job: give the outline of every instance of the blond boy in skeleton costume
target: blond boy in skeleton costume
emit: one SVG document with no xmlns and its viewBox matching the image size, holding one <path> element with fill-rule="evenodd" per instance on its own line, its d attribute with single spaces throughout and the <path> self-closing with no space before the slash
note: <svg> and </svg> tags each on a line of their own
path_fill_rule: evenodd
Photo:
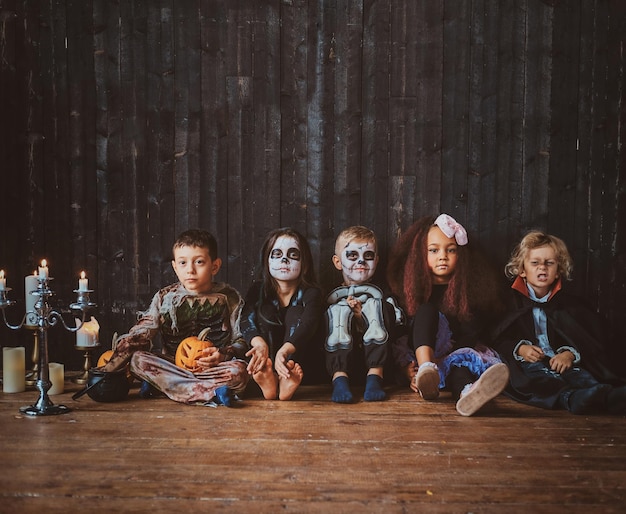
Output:
<svg viewBox="0 0 626 514">
<path fill-rule="evenodd" d="M 352 352 L 361 350 L 361 341 L 366 365 L 368 369 L 364 397 L 364 401 L 381 401 L 387 398 L 382 386 L 383 372 L 387 354 L 387 348 L 391 330 L 395 324 L 401 322 L 402 315 L 392 298 L 385 298 L 380 288 L 370 282 L 375 272 L 379 259 L 375 234 L 368 228 L 361 226 L 352 226 L 342 231 L 337 238 L 332 259 L 335 268 L 342 272 L 343 284 L 331 292 L 327 299 L 329 306 L 326 311 L 328 331 L 328 336 L 326 340 L 327 370 L 332 377 L 333 385 L 332 401 L 339 403 L 351 403 L 353 399 L 348 380 L 349 367 L 353 357 Z"/>
</svg>

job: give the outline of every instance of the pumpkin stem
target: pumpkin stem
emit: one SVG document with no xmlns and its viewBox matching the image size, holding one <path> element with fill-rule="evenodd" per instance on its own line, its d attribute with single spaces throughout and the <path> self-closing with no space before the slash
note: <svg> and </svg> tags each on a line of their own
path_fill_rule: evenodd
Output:
<svg viewBox="0 0 626 514">
<path fill-rule="evenodd" d="M 211 329 L 210 327 L 205 327 L 198 335 L 198 339 L 203 341 L 207 340 L 207 336 Z"/>
</svg>

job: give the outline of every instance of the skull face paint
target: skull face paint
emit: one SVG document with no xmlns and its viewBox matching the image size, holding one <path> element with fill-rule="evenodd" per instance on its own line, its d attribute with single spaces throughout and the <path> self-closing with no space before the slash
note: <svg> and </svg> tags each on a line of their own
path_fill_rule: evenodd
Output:
<svg viewBox="0 0 626 514">
<path fill-rule="evenodd" d="M 288 236 L 280 236 L 277 239 L 270 252 L 268 262 L 270 275 L 278 281 L 293 281 L 299 278 L 301 271 L 301 255 L 299 245 L 296 239 Z"/>
<path fill-rule="evenodd" d="M 344 283 L 348 285 L 362 284 L 367 282 L 371 279 L 375 272 L 378 260 L 374 243 L 370 241 L 355 241 L 353 240 L 344 247 L 340 255 L 341 269 L 343 275 Z"/>
</svg>

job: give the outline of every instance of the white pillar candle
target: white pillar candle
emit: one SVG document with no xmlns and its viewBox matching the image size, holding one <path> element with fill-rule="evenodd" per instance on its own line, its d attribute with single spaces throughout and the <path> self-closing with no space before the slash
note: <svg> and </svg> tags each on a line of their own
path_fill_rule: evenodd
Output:
<svg viewBox="0 0 626 514">
<path fill-rule="evenodd" d="M 48 275 L 49 271 L 48 269 L 47 262 L 44 258 L 41 262 L 41 266 L 38 268 L 39 276 L 40 279 L 48 279 Z"/>
<path fill-rule="evenodd" d="M 38 297 L 29 293 L 32 291 L 36 291 L 38 287 L 38 277 L 36 272 L 33 272 L 33 274 L 25 277 L 25 294 L 26 312 L 32 313 L 27 315 L 25 323 L 28 326 L 36 326 L 36 317 L 33 313 L 35 309 L 35 305 Z"/>
<path fill-rule="evenodd" d="M 86 277 L 85 271 L 81 271 L 80 277 L 79 280 L 79 285 L 78 290 L 82 292 L 84 292 L 88 291 L 88 280 Z"/>
<path fill-rule="evenodd" d="M 3 392 L 8 393 L 13 393 L 25 391 L 25 347 L 3 347 Z"/>
<path fill-rule="evenodd" d="M 90 320 L 85 322 L 76 333 L 76 347 L 86 347 L 97 346 L 99 339 L 99 324 L 93 315 Z M 80 326 L 80 319 L 76 317 L 76 326 Z"/>
<path fill-rule="evenodd" d="M 52 362 L 48 364 L 49 368 L 49 379 L 51 383 L 51 386 L 48 392 L 49 395 L 53 395 L 62 394 L 64 391 L 64 364 Z"/>
</svg>

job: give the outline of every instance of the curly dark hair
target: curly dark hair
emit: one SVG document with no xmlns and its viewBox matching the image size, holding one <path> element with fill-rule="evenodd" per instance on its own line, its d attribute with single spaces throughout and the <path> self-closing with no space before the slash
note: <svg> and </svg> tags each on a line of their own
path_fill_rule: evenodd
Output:
<svg viewBox="0 0 626 514">
<path fill-rule="evenodd" d="M 387 269 L 387 279 L 390 287 L 408 314 L 412 317 L 420 305 L 426 303 L 431 295 L 433 282 L 427 256 L 428 231 L 434 226 L 435 216 L 426 216 L 416 220 L 398 240 L 390 252 Z M 458 246 L 458 258 L 455 271 L 450 281 L 443 301 L 442 312 L 463 321 L 469 320 L 479 312 L 494 313 L 501 309 L 500 292 L 496 271 L 473 245 Z"/>
</svg>

